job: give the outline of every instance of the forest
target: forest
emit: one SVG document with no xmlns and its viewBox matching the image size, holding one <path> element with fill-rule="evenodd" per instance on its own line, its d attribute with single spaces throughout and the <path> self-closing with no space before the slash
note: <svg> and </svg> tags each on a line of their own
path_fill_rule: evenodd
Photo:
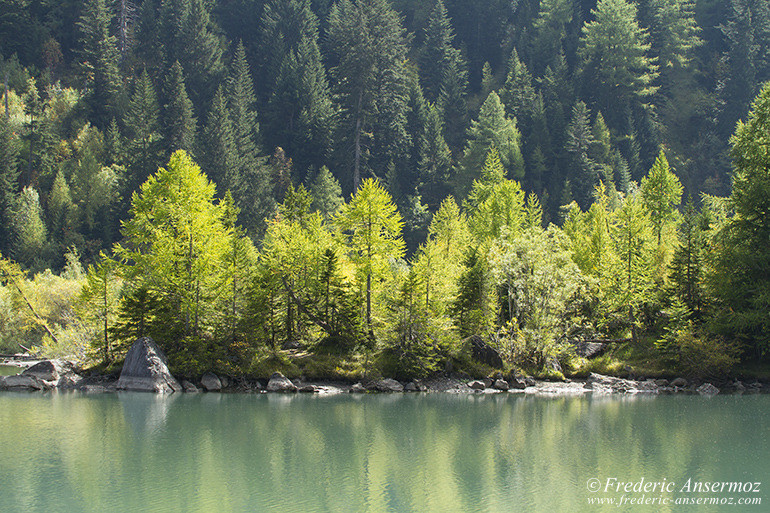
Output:
<svg viewBox="0 0 770 513">
<path fill-rule="evenodd" d="M 457 368 L 474 375 L 491 371 L 468 358 L 471 337 L 480 337 L 502 355 L 505 368 L 555 378 L 589 372 L 726 376 L 731 372 L 763 371 L 770 349 L 770 159 L 766 143 L 770 126 L 770 2 L 766 0 L 0 0 L 0 277 L 0 352 L 27 349 L 111 368 L 138 336 L 152 336 L 168 354 L 174 372 L 191 377 L 210 370 L 233 375 L 295 374 L 350 378 L 368 374 L 421 377 Z M 613 340 L 610 353 L 590 362 L 574 352 L 577 341 Z"/>
</svg>

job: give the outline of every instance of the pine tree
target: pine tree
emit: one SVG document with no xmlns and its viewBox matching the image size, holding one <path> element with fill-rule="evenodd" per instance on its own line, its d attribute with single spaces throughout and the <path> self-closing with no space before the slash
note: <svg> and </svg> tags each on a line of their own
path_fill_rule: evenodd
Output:
<svg viewBox="0 0 770 513">
<path fill-rule="evenodd" d="M 150 174 L 157 170 L 162 160 L 160 150 L 162 141 L 161 137 L 159 119 L 160 111 L 154 87 L 145 69 L 136 82 L 128 110 L 124 119 L 128 141 L 128 167 L 129 173 L 126 180 L 127 192 L 124 197 L 127 201 L 130 197 L 131 192 L 137 190 Z"/>
<path fill-rule="evenodd" d="M 104 0 L 87 0 L 84 4 L 80 18 L 77 24 L 80 34 L 79 44 L 80 72 L 86 82 L 90 87 L 90 94 L 88 98 L 88 104 L 92 113 L 90 118 L 95 121 L 96 127 L 105 128 L 116 112 L 119 90 L 121 86 L 118 65 L 118 51 L 115 37 L 110 35 L 111 16 Z"/>
<path fill-rule="evenodd" d="M 521 122 L 522 120 L 530 118 L 535 98 L 535 92 L 532 82 L 532 77 L 524 63 L 519 58 L 518 52 L 514 49 L 511 55 L 509 63 L 507 76 L 505 84 L 500 94 L 500 98 L 506 107 L 506 112 L 509 117 L 514 118 Z"/>
<path fill-rule="evenodd" d="M 438 102 L 442 89 L 446 89 L 446 82 L 450 73 L 461 72 L 460 82 L 463 93 L 467 87 L 467 78 L 466 65 L 459 50 L 453 46 L 454 42 L 454 31 L 449 20 L 446 9 L 442 0 L 437 0 L 428 20 L 425 30 L 424 46 L 419 60 L 421 81 L 426 99 L 430 102 Z"/>
<path fill-rule="evenodd" d="M 204 131 L 202 156 L 203 168 L 212 181 L 219 186 L 222 195 L 227 190 L 239 190 L 241 186 L 240 182 L 243 177 L 237 174 L 236 164 L 238 160 L 238 154 L 233 135 L 233 127 L 228 110 L 223 88 L 220 86 L 215 95 L 210 108 L 206 126 Z"/>
<path fill-rule="evenodd" d="M 165 139 L 166 153 L 169 155 L 180 149 L 191 153 L 196 143 L 197 121 L 194 115 L 193 106 L 186 90 L 183 71 L 179 61 L 175 61 L 167 77 L 165 91 L 166 103 L 164 107 L 165 129 Z"/>
<path fill-rule="evenodd" d="M 341 147 L 350 148 L 342 158 L 342 166 L 351 169 L 353 190 L 358 190 L 363 175 L 373 172 L 383 173 L 401 150 L 406 135 L 404 130 L 407 93 L 407 76 L 405 66 L 409 38 L 398 15 L 386 0 L 341 0 L 332 9 L 329 15 L 327 37 L 332 74 L 336 84 L 335 93 L 340 102 L 341 114 Z"/>
<path fill-rule="evenodd" d="M 643 100 L 656 92 L 657 88 L 654 83 L 658 75 L 658 67 L 654 58 L 649 55 L 650 47 L 647 31 L 638 25 L 636 4 L 623 0 L 599 0 L 595 9 L 591 11 L 594 19 L 584 25 L 579 52 L 586 93 L 592 97 L 605 115 L 613 114 L 610 125 L 617 126 L 621 120 L 616 118 L 633 102 Z"/>
<path fill-rule="evenodd" d="M 523 174 L 523 162 L 520 147 L 520 134 L 517 128 L 515 119 L 506 118 L 504 106 L 496 93 L 492 92 L 481 107 L 478 120 L 473 122 L 468 130 L 465 150 L 462 158 L 458 164 L 455 186 L 455 192 L 460 197 L 466 197 L 472 183 L 482 168 L 489 150 L 494 146 L 500 155 L 500 159 L 507 175 L 512 178 L 521 178 Z"/>
<path fill-rule="evenodd" d="M 468 125 L 468 109 L 466 96 L 467 92 L 467 74 L 461 66 L 461 63 L 457 62 L 450 65 L 446 71 L 439 95 L 438 104 L 444 121 L 446 141 L 454 155 L 460 155 L 465 141 L 465 136 Z"/>
<path fill-rule="evenodd" d="M 450 177 L 451 163 L 451 153 L 443 135 L 443 123 L 439 109 L 434 104 L 428 107 L 427 119 L 420 139 L 419 166 L 418 170 L 419 178 L 418 192 L 428 206 L 433 212 L 449 193 L 447 185 Z"/>
<path fill-rule="evenodd" d="M 239 211 L 239 220 L 249 236 L 256 237 L 264 231 L 264 219 L 272 210 L 274 205 L 269 176 L 266 167 L 259 157 L 260 135 L 260 128 L 256 106 L 257 102 L 249 66 L 246 57 L 245 47 L 239 41 L 231 66 L 228 92 L 229 118 L 232 124 L 232 136 L 234 152 L 232 159 L 232 181 L 229 185 L 236 205 Z"/>
<path fill-rule="evenodd" d="M 598 181 L 597 167 L 595 162 L 589 157 L 589 151 L 595 142 L 592 133 L 590 123 L 590 112 L 584 102 L 580 101 L 573 108 L 572 117 L 567 130 L 566 149 L 569 155 L 570 167 L 570 180 L 573 185 L 573 193 L 581 208 L 587 210 L 592 200 L 592 194 Z"/>
<path fill-rule="evenodd" d="M 15 200 L 19 174 L 18 163 L 19 141 L 14 133 L 6 116 L 0 116 L 0 252 L 8 254 L 12 238 L 11 221 L 11 210 Z"/>
<path fill-rule="evenodd" d="M 344 202 L 340 185 L 336 179 L 326 166 L 322 166 L 314 178 L 310 186 L 310 192 L 312 199 L 312 209 L 320 214 L 327 224 L 334 216 Z"/>
<path fill-rule="evenodd" d="M 317 42 L 318 34 L 314 33 L 300 39 L 296 48 L 291 50 L 281 64 L 273 91 L 270 97 L 265 117 L 268 127 L 266 138 L 270 147 L 280 146 L 294 159 L 296 167 L 299 171 L 306 171 L 309 167 L 326 162 L 332 146 L 332 133 L 335 127 L 335 110 L 332 101 L 325 69 L 321 57 Z"/>
<path fill-rule="evenodd" d="M 699 36 L 700 31 L 695 18 L 695 2 L 691 0 L 649 0 L 649 8 L 652 12 L 651 35 L 652 52 L 658 57 L 658 63 L 664 73 L 667 69 L 675 67 L 683 68 L 688 66 L 693 56 L 694 50 L 704 43 Z"/>
</svg>

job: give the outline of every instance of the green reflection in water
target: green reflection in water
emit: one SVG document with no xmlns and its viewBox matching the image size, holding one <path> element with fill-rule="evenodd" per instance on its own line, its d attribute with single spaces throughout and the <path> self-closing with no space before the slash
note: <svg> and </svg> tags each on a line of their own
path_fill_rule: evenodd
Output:
<svg viewBox="0 0 770 513">
<path fill-rule="evenodd" d="M 492 396 L 430 394 L 362 396 L 219 395 L 215 394 L 158 396 L 147 394 L 88 395 L 73 393 L 27 394 L 1 393 L 0 402 L 0 501 L 3 511 L 159 512 L 403 512 L 722 511 L 710 506 L 637 506 L 617 507 L 588 505 L 587 479 L 652 480 L 761 480 L 770 474 L 770 443 L 767 438 L 769 396 L 590 398 L 540 398 L 512 394 Z M 725 507 L 724 511 L 762 511 L 762 506 L 743 510 Z"/>
</svg>

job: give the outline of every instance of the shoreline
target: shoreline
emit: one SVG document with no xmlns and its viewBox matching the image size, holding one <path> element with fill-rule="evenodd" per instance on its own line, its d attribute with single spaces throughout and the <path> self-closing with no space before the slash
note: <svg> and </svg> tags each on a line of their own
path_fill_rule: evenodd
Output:
<svg viewBox="0 0 770 513">
<path fill-rule="evenodd" d="M 629 379 L 592 373 L 586 378 L 555 381 L 536 380 L 530 377 L 510 376 L 506 379 L 499 373 L 496 377 L 475 380 L 462 376 L 439 376 L 422 380 L 398 381 L 389 377 L 349 382 L 332 379 L 289 379 L 277 372 L 269 378 L 228 377 L 208 373 L 195 380 L 180 379 L 178 393 L 264 394 L 269 393 L 290 394 L 299 393 L 323 395 L 382 393 L 438 393 L 483 395 L 514 394 L 555 397 L 594 395 L 698 395 L 711 396 L 719 394 L 770 394 L 770 384 L 757 381 L 746 383 L 737 380 L 713 383 L 705 380 L 689 381 L 683 378 L 668 379 Z M 57 360 L 39 360 L 10 363 L 3 360 L 0 364 L 20 368 L 20 374 L 0 377 L 0 391 L 77 391 L 87 393 L 114 393 L 124 391 L 153 391 L 121 387 L 118 378 L 108 375 L 80 376 L 72 362 Z"/>
</svg>

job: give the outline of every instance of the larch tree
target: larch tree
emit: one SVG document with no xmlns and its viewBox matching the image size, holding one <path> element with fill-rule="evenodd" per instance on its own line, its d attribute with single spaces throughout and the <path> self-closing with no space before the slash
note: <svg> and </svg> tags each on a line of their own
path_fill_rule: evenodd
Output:
<svg viewBox="0 0 770 513">
<path fill-rule="evenodd" d="M 375 179 L 365 179 L 356 193 L 342 208 L 335 221 L 344 236 L 345 244 L 351 259 L 357 266 L 360 279 L 365 282 L 366 320 L 367 328 L 372 329 L 372 297 L 373 281 L 379 279 L 387 268 L 389 259 L 400 258 L 404 253 L 404 242 L 401 235 L 403 224 L 401 216 L 387 191 Z"/>
</svg>

